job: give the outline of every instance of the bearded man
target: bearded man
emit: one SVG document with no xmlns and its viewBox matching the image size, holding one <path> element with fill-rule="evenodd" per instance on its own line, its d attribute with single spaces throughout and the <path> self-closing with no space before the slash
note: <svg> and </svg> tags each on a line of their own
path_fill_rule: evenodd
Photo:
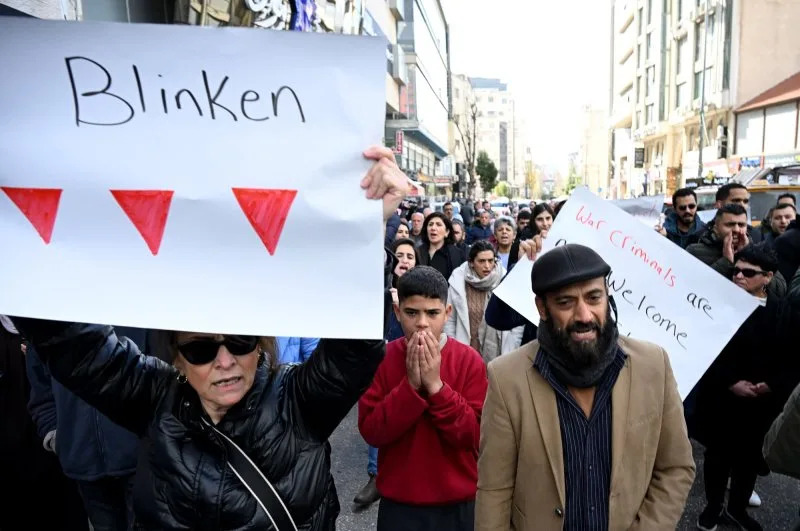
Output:
<svg viewBox="0 0 800 531">
<path fill-rule="evenodd" d="M 682 513 L 696 472 L 680 398 L 667 353 L 657 345 L 619 336 L 613 299 L 609 297 L 606 280 L 611 268 L 592 248 L 568 243 L 543 255 L 534 263 L 531 280 L 540 319 L 538 338 L 514 352 L 495 359 L 488 366 L 489 388 L 482 415 L 475 531 L 507 529 L 568 530 L 675 530 Z"/>
</svg>

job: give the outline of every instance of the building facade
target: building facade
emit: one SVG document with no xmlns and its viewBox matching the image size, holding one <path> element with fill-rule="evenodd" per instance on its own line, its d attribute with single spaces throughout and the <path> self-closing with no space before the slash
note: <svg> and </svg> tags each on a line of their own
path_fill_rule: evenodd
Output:
<svg viewBox="0 0 800 531">
<path fill-rule="evenodd" d="M 469 79 L 478 110 L 477 127 L 477 140 L 478 152 L 485 151 L 498 169 L 498 182 L 508 182 L 514 196 L 525 188 L 526 171 L 524 161 L 525 152 L 524 145 L 524 124 L 517 118 L 516 103 L 507 84 L 498 79 L 482 78 L 475 77 Z"/>
<path fill-rule="evenodd" d="M 449 32 L 443 9 L 439 0 L 404 0 L 404 20 L 398 23 L 398 42 L 405 56 L 408 82 L 400 91 L 399 112 L 386 117 L 386 142 L 403 135 L 402 147 L 397 149 L 399 165 L 411 178 L 424 186 L 427 194 L 433 196 L 448 196 L 452 194 L 452 181 L 456 166 L 449 155 L 450 117 L 451 111 L 449 41 Z"/>
<path fill-rule="evenodd" d="M 580 131 L 580 145 L 576 165 L 576 172 L 583 178 L 583 182 L 594 194 L 607 199 L 610 195 L 609 160 L 609 144 L 608 113 L 606 109 L 586 105 L 583 109 Z"/>
<path fill-rule="evenodd" d="M 752 157 L 796 148 L 789 141 L 752 143 L 758 127 L 758 117 L 751 113 L 737 123 L 737 110 L 749 101 L 800 70 L 800 37 L 793 29 L 800 21 L 800 3 L 792 0 L 763 1 L 759 0 L 612 0 L 612 95 L 612 156 L 616 191 L 620 197 L 671 192 L 682 186 L 709 182 L 722 183 L 735 175 L 739 168 L 738 159 L 745 158 L 745 164 L 752 164 Z M 786 105 L 762 117 L 776 122 L 791 121 L 792 110 Z M 737 143 L 736 138 L 744 135 L 747 139 Z"/>
</svg>

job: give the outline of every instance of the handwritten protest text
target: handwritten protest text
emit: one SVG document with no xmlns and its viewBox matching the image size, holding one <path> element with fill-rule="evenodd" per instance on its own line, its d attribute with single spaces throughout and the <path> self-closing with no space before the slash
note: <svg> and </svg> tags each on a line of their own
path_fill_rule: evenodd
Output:
<svg viewBox="0 0 800 531">
<path fill-rule="evenodd" d="M 293 97 L 301 122 L 306 123 L 305 113 L 297 93 L 289 86 L 285 85 L 270 93 L 271 102 L 261 103 L 262 94 L 250 88 L 232 95 L 223 93 L 230 78 L 226 75 L 212 82 L 207 70 L 201 70 L 198 82 L 200 89 L 181 88 L 173 93 L 164 88 L 152 87 L 144 83 L 138 65 L 131 65 L 132 76 L 136 86 L 137 106 L 140 110 L 134 108 L 134 103 L 116 91 L 112 92 L 113 77 L 110 71 L 100 63 L 88 57 L 74 56 L 64 58 L 73 96 L 76 125 L 114 126 L 126 124 L 134 119 L 138 112 L 145 114 L 148 110 L 165 115 L 186 109 L 197 113 L 198 117 L 214 120 L 225 117 L 237 121 L 241 119 L 257 122 L 277 118 L 281 96 L 285 93 Z M 100 117 L 86 118 L 85 107 L 90 104 L 88 100 L 101 97 L 105 99 Z M 112 111 L 109 104 L 113 99 L 117 102 Z M 152 104 L 157 96 L 157 104 Z M 157 78 L 164 77 L 158 73 Z"/>
</svg>

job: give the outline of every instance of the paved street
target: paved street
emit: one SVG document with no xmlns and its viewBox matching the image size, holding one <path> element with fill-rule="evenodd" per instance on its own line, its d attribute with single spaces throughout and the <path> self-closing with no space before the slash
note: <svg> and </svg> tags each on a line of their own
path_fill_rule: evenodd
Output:
<svg viewBox="0 0 800 531">
<path fill-rule="evenodd" d="M 354 513 L 352 499 L 367 479 L 366 468 L 366 445 L 358 434 L 357 423 L 357 411 L 355 407 L 331 438 L 333 470 L 342 508 L 337 527 L 343 531 L 359 531 L 376 529 L 377 504 L 364 511 Z M 772 531 L 790 530 L 797 517 L 800 506 L 800 482 L 786 477 L 773 474 L 767 477 L 759 478 L 756 490 L 761 496 L 764 502 L 762 507 L 751 511 L 753 516 L 761 522 L 765 530 Z M 695 447 L 695 455 L 700 467 L 698 478 L 692 490 L 685 514 L 679 529 L 684 530 L 695 529 L 696 520 L 704 505 L 704 497 L 702 491 L 702 453 Z M 720 526 L 720 530 L 736 528 Z"/>
</svg>

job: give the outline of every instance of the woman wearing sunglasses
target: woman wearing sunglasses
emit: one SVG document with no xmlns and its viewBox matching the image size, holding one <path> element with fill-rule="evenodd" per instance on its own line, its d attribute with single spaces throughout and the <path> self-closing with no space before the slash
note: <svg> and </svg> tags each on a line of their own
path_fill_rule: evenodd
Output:
<svg viewBox="0 0 800 531">
<path fill-rule="evenodd" d="M 690 435 L 705 446 L 704 481 L 707 505 L 698 522 L 698 529 L 713 529 L 722 519 L 727 484 L 730 478 L 730 491 L 725 509 L 728 517 L 745 529 L 762 529 L 746 511 L 759 473 L 765 469 L 761 451 L 762 441 L 772 421 L 779 413 L 791 390 L 800 379 L 793 349 L 798 340 L 796 331 L 800 322 L 800 296 L 798 282 L 800 275 L 795 277 L 794 288 L 785 299 L 767 292 L 767 286 L 777 270 L 777 256 L 764 244 L 751 244 L 735 255 L 732 280 L 734 284 L 760 300 L 761 304 L 743 324 L 708 370 L 696 387 L 696 407 L 689 419 Z"/>
<path fill-rule="evenodd" d="M 340 506 L 330 469 L 330 448 L 327 439 L 368 386 L 383 356 L 384 341 L 322 339 L 312 357 L 303 365 L 276 365 L 274 338 L 183 332 L 162 332 L 156 346 L 160 358 L 174 360 L 171 365 L 155 357 L 144 357 L 133 343 L 117 337 L 109 326 L 14 318 L 19 330 L 34 344 L 56 379 L 117 423 L 144 438 L 133 496 L 137 529 L 278 530 L 334 530 Z M 370 148 L 364 155 L 376 162 L 361 182 L 368 198 L 383 200 L 384 221 L 395 211 L 406 190 L 406 177 L 397 167 L 390 149 Z"/>
</svg>

